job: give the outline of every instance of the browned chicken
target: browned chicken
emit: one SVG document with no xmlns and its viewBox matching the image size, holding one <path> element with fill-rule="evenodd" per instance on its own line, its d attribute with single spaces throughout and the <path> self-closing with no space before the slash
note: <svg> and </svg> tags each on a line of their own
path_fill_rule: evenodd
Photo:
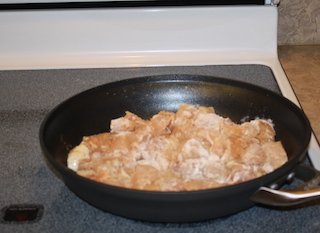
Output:
<svg viewBox="0 0 320 233">
<path fill-rule="evenodd" d="M 80 145 L 71 150 L 68 156 L 68 167 L 84 177 L 108 184 L 134 189 L 164 191 L 182 191 L 206 189 L 235 184 L 259 177 L 274 170 L 284 164 L 287 160 L 287 156 L 281 142 L 275 142 L 275 133 L 271 120 L 258 119 L 240 124 L 233 123 L 230 119 L 217 115 L 212 107 L 206 107 L 182 104 L 176 113 L 162 111 L 155 115 L 151 119 L 145 120 L 130 112 L 126 112 L 125 116 L 112 120 L 110 132 L 84 137 Z"/>
</svg>

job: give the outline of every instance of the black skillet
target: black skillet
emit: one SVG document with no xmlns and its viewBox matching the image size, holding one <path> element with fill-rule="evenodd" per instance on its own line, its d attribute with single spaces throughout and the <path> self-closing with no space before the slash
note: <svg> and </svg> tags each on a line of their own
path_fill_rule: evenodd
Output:
<svg viewBox="0 0 320 233">
<path fill-rule="evenodd" d="M 287 201 L 290 205 L 300 201 L 289 201 L 278 195 L 268 191 L 273 190 L 261 187 L 274 187 L 292 176 L 296 170 L 302 170 L 302 175 L 308 173 L 312 178 L 317 172 L 309 168 L 303 168 L 298 164 L 305 158 L 311 134 L 311 128 L 305 115 L 296 105 L 284 98 L 266 89 L 236 81 L 206 76 L 178 75 L 162 75 L 130 79 L 107 84 L 83 92 L 65 101 L 52 110 L 42 123 L 40 131 L 40 142 L 43 153 L 49 164 L 58 174 L 69 188 L 82 199 L 98 208 L 124 217 L 157 222 L 177 222 L 196 221 L 225 216 L 249 208 L 257 202 L 275 205 L 282 205 Z M 289 158 L 288 162 L 278 169 L 271 173 L 250 181 L 226 187 L 198 191 L 178 192 L 161 192 L 133 190 L 102 184 L 79 176 L 66 166 L 67 153 L 70 149 L 80 143 L 83 136 L 107 131 L 111 119 L 123 116 L 125 111 L 130 111 L 144 118 L 148 118 L 161 110 L 175 111 L 181 103 L 195 104 L 214 107 L 217 113 L 238 122 L 244 119 L 248 120 L 256 118 L 271 118 L 274 124 L 278 140 L 282 141 Z"/>
</svg>

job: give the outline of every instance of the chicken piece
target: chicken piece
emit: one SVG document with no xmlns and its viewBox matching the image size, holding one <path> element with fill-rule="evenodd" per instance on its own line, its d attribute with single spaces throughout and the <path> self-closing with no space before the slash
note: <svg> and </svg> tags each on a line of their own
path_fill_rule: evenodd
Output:
<svg viewBox="0 0 320 233">
<path fill-rule="evenodd" d="M 190 191 L 200 190 L 212 188 L 216 188 L 222 185 L 211 180 L 202 179 L 198 180 L 194 179 L 196 180 L 189 180 L 184 182 L 183 185 L 183 190 Z"/>
<path fill-rule="evenodd" d="M 247 181 L 258 177 L 262 175 L 260 172 L 255 172 L 253 167 L 249 167 L 242 164 L 239 164 L 235 163 L 231 166 L 230 167 L 230 171 L 229 175 L 226 180 L 225 183 L 231 185 L 231 184 L 235 184 Z"/>
<path fill-rule="evenodd" d="M 262 143 L 267 142 L 274 141 L 275 137 L 275 131 L 273 127 L 272 123 L 269 119 L 269 121 L 262 119 L 258 119 L 250 121 L 251 128 L 257 128 L 258 130 L 258 132 L 256 136 L 254 137 L 257 139 Z"/>
<path fill-rule="evenodd" d="M 167 135 L 171 133 L 172 129 L 172 124 L 174 120 L 175 114 L 171 112 L 168 112 L 162 111 L 152 117 L 150 121 L 151 121 L 151 125 L 153 129 L 153 134 L 154 136 L 163 135 Z"/>
<path fill-rule="evenodd" d="M 145 165 L 140 165 L 140 164 L 136 166 L 135 169 L 134 173 L 132 175 L 132 188 L 138 189 L 151 190 L 158 190 L 161 188 L 157 185 L 153 182 L 161 177 L 161 175 L 158 169 L 154 168 L 153 166 Z"/>
<path fill-rule="evenodd" d="M 265 163 L 266 161 L 266 157 L 264 152 L 261 146 L 257 143 L 252 143 L 251 145 L 250 143 L 244 152 L 241 157 L 241 162 L 250 166 L 255 166 L 253 165 L 259 166 Z"/>
<path fill-rule="evenodd" d="M 115 133 L 131 131 L 137 130 L 139 128 L 146 126 L 147 122 L 142 119 L 136 115 L 128 111 L 127 111 L 124 117 L 122 117 L 115 119 L 111 120 L 110 129 L 111 129 L 111 133 Z"/>
<path fill-rule="evenodd" d="M 77 171 L 78 170 L 80 161 L 84 160 L 85 159 L 89 159 L 90 155 L 90 152 L 88 147 L 83 143 L 81 143 L 81 144 L 77 146 L 70 151 L 68 155 L 67 162 L 67 166 L 71 169 L 75 171 Z"/>
<path fill-rule="evenodd" d="M 266 162 L 264 166 L 263 166 L 266 173 L 268 173 L 278 168 L 287 162 L 288 160 L 286 152 L 283 147 L 280 141 L 275 142 L 271 141 L 273 142 L 268 142 L 262 145 L 262 149 L 264 153 L 266 158 Z"/>
<path fill-rule="evenodd" d="M 225 184 L 227 177 L 229 172 L 224 163 L 222 160 L 217 161 L 213 160 L 208 160 L 210 161 L 207 161 L 203 168 L 203 176 L 207 179 L 213 181 L 218 184 L 222 185 Z"/>
<path fill-rule="evenodd" d="M 160 173 L 160 177 L 154 181 L 154 187 L 160 187 L 156 189 L 154 190 L 167 191 L 179 191 L 183 189 L 183 180 L 180 175 L 180 174 L 172 170 L 166 170 L 168 171 L 163 171 Z"/>
<path fill-rule="evenodd" d="M 209 130 L 220 131 L 222 125 L 225 120 L 225 119 L 212 112 L 199 112 L 196 116 L 194 120 L 194 123 L 195 127 L 199 128 L 203 128 Z"/>
<path fill-rule="evenodd" d="M 193 159 L 205 157 L 211 156 L 209 152 L 202 143 L 194 138 L 192 138 L 190 139 L 184 143 L 180 153 L 179 154 L 178 158 L 180 161 L 184 161 L 188 159 Z"/>
</svg>

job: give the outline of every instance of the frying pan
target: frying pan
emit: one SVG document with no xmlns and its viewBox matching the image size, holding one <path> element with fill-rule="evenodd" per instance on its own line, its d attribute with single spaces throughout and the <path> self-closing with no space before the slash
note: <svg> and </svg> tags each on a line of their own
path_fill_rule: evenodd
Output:
<svg viewBox="0 0 320 233">
<path fill-rule="evenodd" d="M 53 109 L 42 122 L 39 135 L 41 147 L 48 164 L 74 193 L 83 200 L 96 207 L 114 214 L 130 218 L 156 222 L 176 222 L 199 221 L 229 215 L 248 208 L 257 203 L 280 206 L 294 205 L 315 198 L 319 195 L 311 184 L 312 194 L 306 196 L 306 191 L 302 192 L 274 190 L 286 181 L 296 176 L 304 180 L 316 179 L 320 177 L 318 172 L 310 167 L 300 166 L 306 155 L 311 133 L 310 125 L 304 113 L 294 104 L 283 97 L 263 88 L 240 82 L 226 79 L 207 76 L 185 75 L 165 75 L 134 78 L 106 84 L 87 90 L 68 99 Z M 281 140 L 288 155 L 288 162 L 274 171 L 261 177 L 246 182 L 224 187 L 204 190 L 175 192 L 147 191 L 128 189 L 99 183 L 80 176 L 66 166 L 67 156 L 70 149 L 79 144 L 84 136 L 109 131 L 110 120 L 123 116 L 126 111 L 130 111 L 144 118 L 148 118 L 162 110 L 175 111 L 181 103 L 214 106 L 216 113 L 239 123 L 242 119 L 271 118 L 275 126 L 277 140 Z"/>
</svg>

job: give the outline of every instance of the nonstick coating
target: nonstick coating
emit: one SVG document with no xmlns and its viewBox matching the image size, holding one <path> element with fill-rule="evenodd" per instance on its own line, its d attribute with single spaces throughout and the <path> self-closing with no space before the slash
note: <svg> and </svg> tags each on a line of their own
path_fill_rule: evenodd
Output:
<svg viewBox="0 0 320 233">
<path fill-rule="evenodd" d="M 250 199 L 251 195 L 260 187 L 269 185 L 277 182 L 288 175 L 299 162 L 305 157 L 311 134 L 310 124 L 302 111 L 287 99 L 265 89 L 240 82 L 215 77 L 184 75 L 162 75 L 130 79 L 107 84 L 83 92 L 63 102 L 50 112 L 41 125 L 40 134 L 40 142 L 43 153 L 49 164 L 58 174 L 69 188 L 82 199 L 103 210 L 129 218 L 159 222 L 176 222 L 197 221 L 224 216 L 249 208 L 254 204 Z M 226 187 L 198 191 L 178 192 L 159 192 L 132 190 L 98 183 L 79 176 L 66 166 L 67 155 L 69 150 L 81 142 L 83 136 L 107 131 L 111 120 L 124 115 L 124 111 L 130 111 L 144 118 L 148 118 L 162 110 L 175 111 L 181 103 L 187 103 L 214 107 L 217 113 L 236 122 L 258 118 L 270 118 L 274 122 L 276 133 L 276 139 L 281 140 L 290 160 L 283 166 L 271 173 L 250 181 Z"/>
</svg>

